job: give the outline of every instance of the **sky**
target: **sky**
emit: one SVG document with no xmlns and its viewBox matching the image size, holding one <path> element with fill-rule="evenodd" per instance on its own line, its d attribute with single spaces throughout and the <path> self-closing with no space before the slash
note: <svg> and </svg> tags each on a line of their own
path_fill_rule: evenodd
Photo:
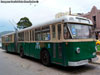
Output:
<svg viewBox="0 0 100 75">
<path fill-rule="evenodd" d="M 32 25 L 36 25 L 42 23 L 43 23 L 50 20 L 55 18 L 55 14 L 59 13 L 60 12 L 68 12 L 70 7 L 73 14 L 74 13 L 86 13 L 90 11 L 93 6 L 96 6 L 99 10 L 100 8 L 100 0 L 82 0 L 84 1 L 80 0 L 37 0 L 40 2 L 38 3 L 30 3 L 32 4 L 28 3 L 0 3 L 0 32 L 7 31 L 12 31 L 14 30 L 14 26 L 16 26 L 16 24 L 20 19 L 20 18 L 24 17 L 28 17 L 32 23 Z"/>
</svg>

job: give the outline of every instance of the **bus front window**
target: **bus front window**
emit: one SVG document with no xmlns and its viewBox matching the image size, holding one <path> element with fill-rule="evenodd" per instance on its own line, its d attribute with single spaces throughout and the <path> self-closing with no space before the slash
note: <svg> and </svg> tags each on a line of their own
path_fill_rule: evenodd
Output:
<svg viewBox="0 0 100 75">
<path fill-rule="evenodd" d="M 93 38 L 92 29 L 92 27 L 88 25 L 74 24 L 68 24 L 68 27 L 73 39 L 82 39 Z"/>
<path fill-rule="evenodd" d="M 70 33 L 66 24 L 64 24 L 64 39 L 71 39 L 71 37 Z"/>
</svg>

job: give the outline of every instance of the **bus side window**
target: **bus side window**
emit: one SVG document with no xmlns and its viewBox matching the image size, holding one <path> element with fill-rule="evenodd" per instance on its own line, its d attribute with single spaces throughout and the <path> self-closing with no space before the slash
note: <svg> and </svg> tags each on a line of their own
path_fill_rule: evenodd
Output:
<svg viewBox="0 0 100 75">
<path fill-rule="evenodd" d="M 42 41 L 43 40 L 45 41 L 50 40 L 50 26 L 44 26 L 46 27 L 42 27 L 42 35 L 41 33 L 42 37 Z"/>
<path fill-rule="evenodd" d="M 41 41 L 41 30 L 42 29 L 39 28 L 35 29 L 35 41 Z"/>
<path fill-rule="evenodd" d="M 26 41 L 26 32 L 24 32 L 24 41 Z"/>
<path fill-rule="evenodd" d="M 29 41 L 29 33 L 30 32 L 26 31 L 27 35 L 26 33 L 27 37 L 26 35 L 27 38 L 27 41 Z"/>
<path fill-rule="evenodd" d="M 22 36 L 22 41 L 24 41 L 24 32 L 22 32 L 21 38 Z"/>
<path fill-rule="evenodd" d="M 27 32 L 25 30 L 25 41 L 27 41 L 27 34 L 26 36 Z"/>
<path fill-rule="evenodd" d="M 25 41 L 30 41 L 29 35 L 29 31 L 25 31 Z"/>
<path fill-rule="evenodd" d="M 29 38 L 31 42 L 31 30 L 29 31 L 30 37 Z"/>
<path fill-rule="evenodd" d="M 61 38 L 61 24 L 58 24 L 58 40 L 62 39 Z"/>
<path fill-rule="evenodd" d="M 24 41 L 24 32 L 20 32 L 19 34 L 18 32 L 18 41 Z"/>
<path fill-rule="evenodd" d="M 9 42 L 13 41 L 12 40 L 12 35 L 7 36 L 9 37 Z"/>
<path fill-rule="evenodd" d="M 34 30 L 32 30 L 32 41 L 34 41 Z"/>
<path fill-rule="evenodd" d="M 52 38 L 53 40 L 56 39 L 56 29 L 55 25 L 52 25 Z"/>
</svg>

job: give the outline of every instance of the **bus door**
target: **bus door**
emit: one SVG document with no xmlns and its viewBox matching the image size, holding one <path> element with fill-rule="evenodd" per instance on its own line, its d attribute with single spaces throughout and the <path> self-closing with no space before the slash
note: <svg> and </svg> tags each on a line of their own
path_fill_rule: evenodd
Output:
<svg viewBox="0 0 100 75">
<path fill-rule="evenodd" d="M 63 55 L 62 57 L 63 53 L 62 44 L 61 42 L 56 42 L 57 41 L 61 40 L 61 31 L 62 27 L 61 29 L 61 24 L 56 24 L 58 25 L 53 25 L 52 28 L 52 40 L 55 41 L 53 44 L 53 61 L 58 64 L 62 64 L 63 62 Z"/>
<path fill-rule="evenodd" d="M 63 53 L 62 49 L 63 51 L 62 47 L 62 43 L 54 43 L 53 46 L 53 56 L 54 62 L 59 63 L 57 64 L 62 64 L 63 62 Z"/>
</svg>

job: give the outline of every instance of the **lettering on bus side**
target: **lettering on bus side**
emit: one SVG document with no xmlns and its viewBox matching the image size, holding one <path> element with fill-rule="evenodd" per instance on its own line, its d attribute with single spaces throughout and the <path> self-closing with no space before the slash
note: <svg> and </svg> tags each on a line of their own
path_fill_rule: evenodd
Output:
<svg viewBox="0 0 100 75">
<path fill-rule="evenodd" d="M 40 44 L 41 43 L 37 42 L 36 43 L 35 49 L 40 49 Z"/>
<path fill-rule="evenodd" d="M 48 48 L 50 48 L 50 44 L 48 44 Z"/>
</svg>

